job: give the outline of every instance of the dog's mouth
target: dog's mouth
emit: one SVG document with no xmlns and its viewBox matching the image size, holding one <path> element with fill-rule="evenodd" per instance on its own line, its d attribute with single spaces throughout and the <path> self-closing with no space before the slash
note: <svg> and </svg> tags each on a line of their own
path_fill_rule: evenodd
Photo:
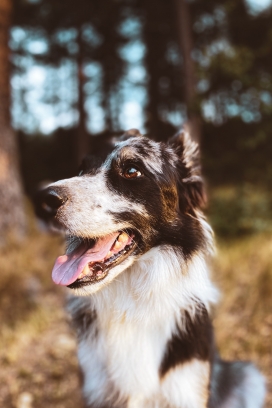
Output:
<svg viewBox="0 0 272 408">
<path fill-rule="evenodd" d="M 127 257 L 133 253 L 137 245 L 135 239 L 135 234 L 131 231 L 119 231 L 97 239 L 93 239 L 86 241 L 81 241 L 77 247 L 63 256 L 58 257 L 53 268 L 52 274 L 52 278 L 55 283 L 61 285 L 71 288 L 78 288 L 86 285 L 98 283 L 107 276 L 110 269 L 124 261 Z"/>
</svg>

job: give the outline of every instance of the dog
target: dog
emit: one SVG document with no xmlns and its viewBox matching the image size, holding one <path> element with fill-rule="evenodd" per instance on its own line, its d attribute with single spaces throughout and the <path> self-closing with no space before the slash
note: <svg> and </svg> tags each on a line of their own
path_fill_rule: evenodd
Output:
<svg viewBox="0 0 272 408">
<path fill-rule="evenodd" d="M 165 143 L 152 141 L 133 129 L 124 134 L 101 159 L 88 157 L 83 161 L 79 176 L 53 183 L 39 194 L 36 205 L 38 215 L 67 233 L 67 253 L 57 258 L 52 274 L 53 282 L 71 289 L 68 307 L 78 334 L 78 357 L 83 376 L 83 392 L 87 407 L 94 408 L 258 408 L 263 406 L 265 395 L 265 380 L 254 365 L 248 362 L 226 362 L 221 359 L 216 349 L 210 315 L 212 305 L 217 301 L 218 293 L 210 279 L 206 261 L 213 251 L 213 234 L 201 210 L 206 199 L 201 174 L 198 146 L 186 132 L 181 132 Z"/>
</svg>

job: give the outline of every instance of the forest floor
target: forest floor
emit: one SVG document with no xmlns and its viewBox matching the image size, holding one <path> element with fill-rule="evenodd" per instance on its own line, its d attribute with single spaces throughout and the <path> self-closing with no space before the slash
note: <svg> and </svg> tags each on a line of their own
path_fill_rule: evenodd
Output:
<svg viewBox="0 0 272 408">
<path fill-rule="evenodd" d="M 36 227 L 32 225 L 25 241 L 18 245 L 11 240 L 9 245 L 0 251 L 1 274 L 0 279 L 0 319 L 1 323 L 0 342 L 0 407 L 8 408 L 83 408 L 79 379 L 79 372 L 76 355 L 76 346 L 74 334 L 71 330 L 65 310 L 65 290 L 51 283 L 51 270 L 55 258 L 64 251 L 64 246 L 61 238 L 37 231 Z M 217 341 L 222 356 L 227 359 L 253 360 L 267 378 L 268 390 L 266 408 L 272 408 L 272 234 L 265 231 L 217 242 L 217 254 L 211 265 L 213 279 L 222 293 L 221 300 L 214 312 L 214 321 Z"/>
</svg>

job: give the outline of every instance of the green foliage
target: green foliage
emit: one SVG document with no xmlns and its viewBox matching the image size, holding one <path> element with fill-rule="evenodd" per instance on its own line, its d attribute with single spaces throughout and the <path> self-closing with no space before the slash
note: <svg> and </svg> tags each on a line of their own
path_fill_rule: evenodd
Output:
<svg viewBox="0 0 272 408">
<path fill-rule="evenodd" d="M 272 140 L 270 131 L 272 124 L 271 117 L 267 116 L 261 123 L 245 123 L 239 119 L 232 119 L 219 126 L 215 126 L 212 124 L 205 124 L 203 128 L 202 153 L 203 169 L 206 178 L 214 185 L 230 184 L 239 185 L 245 183 L 249 183 L 264 186 L 270 185 L 272 181 L 272 164 L 271 160 L 272 154 Z"/>
<path fill-rule="evenodd" d="M 238 238 L 245 235 L 262 232 L 272 232 L 272 195 L 265 190 L 259 189 L 252 185 L 246 185 L 239 187 L 227 187 L 214 189 L 211 193 L 208 214 L 209 218 L 217 236 L 223 239 Z"/>
<path fill-rule="evenodd" d="M 238 78 L 242 81 L 244 85 L 249 86 L 253 83 L 246 81 L 248 72 L 252 67 L 254 63 L 254 56 L 250 49 L 243 47 L 229 48 L 229 50 L 222 51 L 218 53 L 213 57 L 211 59 L 209 70 L 211 75 L 219 75 L 219 71 L 222 76 L 219 84 L 222 89 L 222 85 L 225 81 L 225 84 L 231 86 L 231 82 L 236 78 Z M 228 84 L 228 80 L 230 81 Z"/>
</svg>

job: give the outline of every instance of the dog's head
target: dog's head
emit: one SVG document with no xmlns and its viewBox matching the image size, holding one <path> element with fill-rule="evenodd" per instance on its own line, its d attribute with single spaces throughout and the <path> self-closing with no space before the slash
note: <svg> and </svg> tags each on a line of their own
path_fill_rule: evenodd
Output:
<svg viewBox="0 0 272 408">
<path fill-rule="evenodd" d="M 143 136 L 138 131 L 130 130 L 112 146 L 112 151 L 103 159 L 88 157 L 84 160 L 78 176 L 53 183 L 40 193 L 37 199 L 36 208 L 38 215 L 67 232 L 67 253 L 57 259 L 53 269 L 53 279 L 55 283 L 75 289 L 83 287 L 85 292 L 92 293 L 111 281 L 131 265 L 143 254 L 153 247 L 164 245 L 170 245 L 182 252 L 183 258 L 189 258 L 198 250 L 204 246 L 205 241 L 203 227 L 197 213 L 205 200 L 199 164 L 198 147 L 186 133 L 181 133 L 172 138 L 168 144 L 154 142 Z"/>
</svg>

